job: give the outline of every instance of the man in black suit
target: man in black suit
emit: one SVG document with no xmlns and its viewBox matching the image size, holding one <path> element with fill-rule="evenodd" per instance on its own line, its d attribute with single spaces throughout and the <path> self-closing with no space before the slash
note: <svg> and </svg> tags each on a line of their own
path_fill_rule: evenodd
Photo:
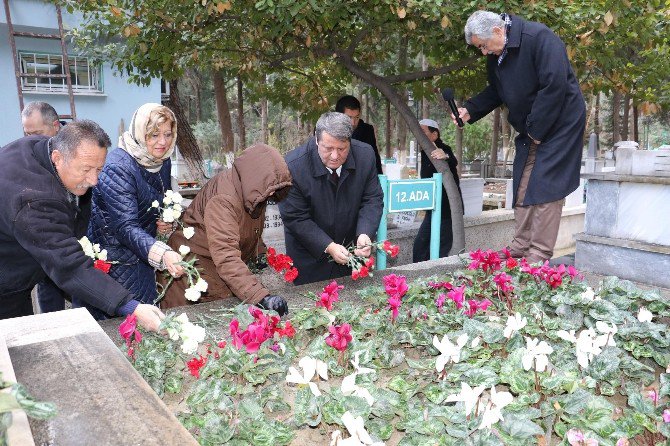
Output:
<svg viewBox="0 0 670 446">
<path fill-rule="evenodd" d="M 361 112 L 361 105 L 358 99 L 353 96 L 348 95 L 340 98 L 336 104 L 336 111 L 347 115 L 351 120 L 354 131 L 351 138 L 368 144 L 374 149 L 376 170 L 378 174 L 382 174 L 382 166 L 381 159 L 376 142 L 375 132 L 373 126 L 365 122 L 360 118 Z"/>
</svg>

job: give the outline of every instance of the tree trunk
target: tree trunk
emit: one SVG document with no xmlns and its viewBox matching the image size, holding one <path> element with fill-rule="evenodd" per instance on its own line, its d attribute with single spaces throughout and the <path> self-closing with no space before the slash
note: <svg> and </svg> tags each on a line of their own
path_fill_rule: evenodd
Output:
<svg viewBox="0 0 670 446">
<path fill-rule="evenodd" d="M 396 120 L 397 124 L 397 144 L 399 152 L 405 152 L 407 145 L 407 124 L 398 113 Z M 408 46 L 408 40 L 400 38 L 398 62 L 398 71 L 402 73 L 406 72 L 408 60 L 407 54 Z M 407 92 L 404 88 L 401 93 L 400 93 L 403 99 L 407 104 Z"/>
<path fill-rule="evenodd" d="M 493 166 L 493 176 L 495 176 L 495 168 L 497 164 L 498 160 L 498 149 L 500 134 L 500 119 L 501 121 L 500 112 L 500 107 L 495 109 L 493 116 L 492 142 L 491 147 L 490 165 Z"/>
<path fill-rule="evenodd" d="M 232 129 L 232 124 L 230 114 L 230 109 L 227 97 L 227 92 L 224 78 L 221 71 L 215 70 L 213 73 L 213 79 L 215 98 L 218 118 L 221 130 L 222 142 L 222 148 L 223 152 L 234 152 L 234 135 Z"/>
<path fill-rule="evenodd" d="M 237 115 L 239 134 L 239 146 L 241 150 L 246 149 L 246 129 L 244 119 L 243 89 L 243 82 L 240 76 L 238 76 L 237 81 Z"/>
<path fill-rule="evenodd" d="M 391 145 L 391 103 L 387 98 L 386 105 L 386 114 L 385 118 L 386 122 L 385 136 L 386 140 L 386 158 L 392 158 Z"/>
<path fill-rule="evenodd" d="M 423 119 L 427 119 L 430 118 L 430 103 L 429 99 L 426 95 L 422 100 L 422 112 L 421 114 Z M 429 65 L 427 59 L 423 53 L 422 55 L 422 69 L 423 71 L 427 71 L 429 67 Z"/>
<path fill-rule="evenodd" d="M 458 161 L 457 170 L 460 177 L 462 175 L 463 161 L 463 128 L 457 127 L 455 134 L 455 155 Z"/>
<path fill-rule="evenodd" d="M 342 64 L 346 68 L 353 74 L 379 90 L 397 110 L 400 116 L 404 119 L 410 130 L 417 140 L 422 150 L 429 155 L 436 147 L 423 132 L 412 111 L 402 97 L 388 81 L 358 65 L 350 54 L 339 54 L 338 57 Z M 443 173 L 443 184 L 450 204 L 452 221 L 453 243 L 449 255 L 459 254 L 465 247 L 463 208 L 459 192 L 453 177 L 450 173 L 447 162 L 443 160 L 437 160 L 429 157 L 437 171 Z"/>
<path fill-rule="evenodd" d="M 617 142 L 621 140 L 620 125 L 621 93 L 616 89 L 613 94 L 612 101 L 612 146 Z"/>
<path fill-rule="evenodd" d="M 637 104 L 634 103 L 633 108 L 633 140 L 639 143 L 639 110 Z"/>
<path fill-rule="evenodd" d="M 269 137 L 268 122 L 268 101 L 266 97 L 262 97 L 261 100 L 261 142 L 264 144 L 268 144 Z"/>
<path fill-rule="evenodd" d="M 597 141 L 600 141 L 600 128 L 601 130 L 600 121 L 600 93 L 596 93 L 595 109 L 594 120 L 594 132 L 596 135 Z"/>
<path fill-rule="evenodd" d="M 631 99 L 630 95 L 626 94 L 624 98 L 623 105 L 623 110 L 622 127 L 621 134 L 622 140 L 628 140 L 629 136 L 629 132 L 630 110 L 630 103 Z"/>
<path fill-rule="evenodd" d="M 178 81 L 170 81 L 170 91 L 169 98 L 165 105 L 169 107 L 173 112 L 177 121 L 177 144 L 180 153 L 186 162 L 195 179 L 200 181 L 204 180 L 203 159 L 198 144 L 183 110 L 179 97 Z"/>
</svg>

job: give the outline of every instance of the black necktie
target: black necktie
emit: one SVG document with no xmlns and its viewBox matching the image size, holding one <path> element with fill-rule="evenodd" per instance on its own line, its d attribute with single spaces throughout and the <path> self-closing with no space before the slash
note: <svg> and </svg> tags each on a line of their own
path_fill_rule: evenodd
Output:
<svg viewBox="0 0 670 446">
<path fill-rule="evenodd" d="M 336 185 L 338 184 L 339 180 L 339 176 L 336 170 L 333 170 L 330 175 L 330 178 L 332 182 Z"/>
</svg>

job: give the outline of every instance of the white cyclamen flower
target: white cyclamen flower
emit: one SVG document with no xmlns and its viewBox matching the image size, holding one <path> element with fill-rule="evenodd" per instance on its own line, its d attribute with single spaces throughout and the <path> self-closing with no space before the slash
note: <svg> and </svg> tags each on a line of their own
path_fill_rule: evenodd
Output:
<svg viewBox="0 0 670 446">
<path fill-rule="evenodd" d="M 586 368 L 594 357 L 601 353 L 602 349 L 602 341 L 597 341 L 597 337 L 595 331 L 591 328 L 586 330 L 582 330 L 577 337 L 576 344 L 576 354 L 578 363 L 582 368 Z"/>
<path fill-rule="evenodd" d="M 508 316 L 507 322 L 503 333 L 505 338 L 509 339 L 516 332 L 527 325 L 527 319 L 520 314 L 521 313 L 517 313 L 513 316 Z"/>
<path fill-rule="evenodd" d="M 553 352 L 553 348 L 544 341 L 539 341 L 538 339 L 526 337 L 526 350 L 522 358 L 522 365 L 525 370 L 529 370 L 534 366 L 536 371 L 541 372 L 545 370 L 548 364 L 548 355 Z"/>
<path fill-rule="evenodd" d="M 152 208 L 157 208 L 161 205 L 160 204 L 158 200 L 154 200 L 151 205 Z"/>
<path fill-rule="evenodd" d="M 208 287 L 208 283 L 203 279 L 199 277 L 196 283 L 193 287 L 194 288 L 198 291 L 202 293 L 206 292 Z"/>
<path fill-rule="evenodd" d="M 433 345 L 439 350 L 441 354 L 436 360 L 436 370 L 441 373 L 448 362 L 458 363 L 460 360 L 460 354 L 461 350 L 468 340 L 468 335 L 464 333 L 457 338 L 456 344 L 452 344 L 447 335 L 444 335 L 441 342 L 437 336 L 434 336 L 433 341 Z"/>
<path fill-rule="evenodd" d="M 330 446 L 384 446 L 384 442 L 374 442 L 365 428 L 363 419 L 361 416 L 355 417 L 348 411 L 341 416 L 342 421 L 351 436 L 346 439 L 342 439 L 342 434 L 338 429 L 331 434 L 331 439 Z"/>
<path fill-rule="evenodd" d="M 193 236 L 195 232 L 195 229 L 192 227 L 184 227 L 183 230 L 183 234 L 186 239 L 191 239 Z"/>
<path fill-rule="evenodd" d="M 178 248 L 179 253 L 183 256 L 187 255 L 190 251 L 190 247 L 189 247 L 185 245 L 180 245 L 179 250 Z"/>
<path fill-rule="evenodd" d="M 560 338 L 568 342 L 575 343 L 577 342 L 577 338 L 575 336 L 575 330 L 570 330 L 569 332 L 565 330 L 560 330 L 556 332 L 556 335 Z"/>
<path fill-rule="evenodd" d="M 641 307 L 638 312 L 637 319 L 641 322 L 651 322 L 653 317 L 653 313 L 645 308 L 646 307 Z"/>
<path fill-rule="evenodd" d="M 477 336 L 472 341 L 470 345 L 470 347 L 474 349 L 475 348 L 481 343 L 481 337 Z"/>
<path fill-rule="evenodd" d="M 374 402 L 374 398 L 367 389 L 358 386 L 355 381 L 357 375 L 371 373 L 375 370 L 365 367 L 359 367 L 359 358 L 362 351 L 358 351 L 354 353 L 354 358 L 351 362 L 354 366 L 355 372 L 345 377 L 341 384 L 341 390 L 344 395 L 354 395 L 362 398 L 366 400 L 371 407 Z"/>
<path fill-rule="evenodd" d="M 512 394 L 508 392 L 496 392 L 494 385 L 490 392 L 490 399 L 485 409 L 482 419 L 482 421 L 478 429 L 490 428 L 494 424 L 501 420 L 504 420 L 501 411 L 501 409 L 510 404 L 513 400 Z"/>
<path fill-rule="evenodd" d="M 201 296 L 201 292 L 199 291 L 194 287 L 190 287 L 185 290 L 185 297 L 186 299 L 194 302 L 199 300 Z"/>
<path fill-rule="evenodd" d="M 472 411 L 475 407 L 480 396 L 484 390 L 484 386 L 476 386 L 475 388 L 471 388 L 466 382 L 461 382 L 461 393 L 453 395 L 449 395 L 445 401 L 448 402 L 456 402 L 460 401 L 464 403 L 466 416 L 469 416 Z"/>
<path fill-rule="evenodd" d="M 594 291 L 591 287 L 587 287 L 585 291 L 581 293 L 581 299 L 586 302 L 591 302 L 597 299 Z"/>
<path fill-rule="evenodd" d="M 321 394 L 316 383 L 310 381 L 317 373 L 323 380 L 328 380 L 328 367 L 326 363 L 318 359 L 307 356 L 305 356 L 298 363 L 299 367 L 303 369 L 302 375 L 295 367 L 289 367 L 289 373 L 285 379 L 287 383 L 290 383 L 302 385 L 308 385 L 314 396 L 320 396 Z"/>
</svg>

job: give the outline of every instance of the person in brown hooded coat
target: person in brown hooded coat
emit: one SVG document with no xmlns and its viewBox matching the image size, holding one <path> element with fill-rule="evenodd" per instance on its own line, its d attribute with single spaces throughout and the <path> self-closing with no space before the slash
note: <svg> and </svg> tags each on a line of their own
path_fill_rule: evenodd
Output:
<svg viewBox="0 0 670 446">
<path fill-rule="evenodd" d="M 198 302 L 206 302 L 235 296 L 243 302 L 274 310 L 282 315 L 288 311 L 286 301 L 280 296 L 271 296 L 269 292 L 251 272 L 246 263 L 265 251 L 265 247 L 261 239 L 264 223 L 267 200 L 280 201 L 285 198 L 292 184 L 292 179 L 284 159 L 276 149 L 262 144 L 256 144 L 246 149 L 234 162 L 232 167 L 218 174 L 206 183 L 183 214 L 183 228 L 194 228 L 194 235 L 188 240 L 180 228 L 169 237 L 168 244 L 177 252 L 182 244 L 189 247 L 190 251 L 185 260 L 197 257 L 196 267 L 201 271 L 201 276 L 209 286 Z M 189 286 L 187 276 L 173 280 L 160 304 L 164 308 L 186 305 L 185 291 Z M 168 279 L 159 274 L 159 283 L 164 286 Z"/>
</svg>

